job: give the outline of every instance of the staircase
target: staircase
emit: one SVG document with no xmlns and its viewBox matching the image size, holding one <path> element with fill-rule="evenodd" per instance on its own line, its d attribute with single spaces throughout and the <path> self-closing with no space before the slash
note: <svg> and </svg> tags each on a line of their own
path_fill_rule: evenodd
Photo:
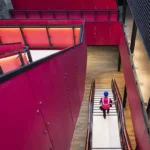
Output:
<svg viewBox="0 0 150 150">
<path fill-rule="evenodd" d="M 121 145 L 119 131 L 118 121 L 118 117 L 116 109 L 116 107 L 114 104 L 110 109 L 110 111 L 108 115 L 106 112 L 106 119 L 104 119 L 103 114 L 103 112 L 99 109 L 100 105 L 100 98 L 103 98 L 104 96 L 104 91 L 108 91 L 109 92 L 109 96 L 107 96 L 113 100 L 114 100 L 113 96 L 112 89 L 95 89 L 95 92 L 93 104 L 93 117 L 92 138 L 92 150 L 122 150 Z"/>
</svg>

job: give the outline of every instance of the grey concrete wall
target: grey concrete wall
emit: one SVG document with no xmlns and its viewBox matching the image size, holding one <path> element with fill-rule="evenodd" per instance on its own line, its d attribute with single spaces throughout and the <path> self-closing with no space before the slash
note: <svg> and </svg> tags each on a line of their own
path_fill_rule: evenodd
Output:
<svg viewBox="0 0 150 150">
<path fill-rule="evenodd" d="M 9 13 L 9 9 L 12 9 L 13 7 L 11 1 L 12 0 L 0 0 L 0 19 L 9 19 L 10 17 Z"/>
</svg>

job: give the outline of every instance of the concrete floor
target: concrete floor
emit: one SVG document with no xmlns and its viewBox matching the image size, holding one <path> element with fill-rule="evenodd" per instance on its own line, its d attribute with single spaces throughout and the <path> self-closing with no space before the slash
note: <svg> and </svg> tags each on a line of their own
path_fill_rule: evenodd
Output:
<svg viewBox="0 0 150 150">
<path fill-rule="evenodd" d="M 139 83 L 139 87 L 141 91 L 144 102 L 148 102 L 150 95 L 150 60 L 147 54 L 147 52 L 145 48 L 141 38 L 140 35 L 139 31 L 137 31 L 136 41 L 135 44 L 135 48 L 133 58 L 134 63 L 136 70 L 137 77 L 140 84 Z M 131 39 L 132 29 L 133 23 L 133 19 L 130 11 L 128 7 L 127 8 L 126 18 L 125 25 L 125 30 L 127 37 L 129 45 L 130 45 Z"/>
</svg>

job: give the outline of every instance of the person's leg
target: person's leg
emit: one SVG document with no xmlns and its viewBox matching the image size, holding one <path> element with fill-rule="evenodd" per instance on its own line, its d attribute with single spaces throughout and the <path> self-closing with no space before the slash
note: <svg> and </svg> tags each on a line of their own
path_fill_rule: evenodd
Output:
<svg viewBox="0 0 150 150">
<path fill-rule="evenodd" d="M 106 118 L 106 111 L 107 110 L 103 109 L 103 114 L 105 120 Z"/>
<path fill-rule="evenodd" d="M 103 110 L 101 105 L 100 108 L 99 106 L 100 110 L 104 111 Z"/>
<path fill-rule="evenodd" d="M 107 114 L 109 114 L 109 109 L 107 109 Z"/>
</svg>

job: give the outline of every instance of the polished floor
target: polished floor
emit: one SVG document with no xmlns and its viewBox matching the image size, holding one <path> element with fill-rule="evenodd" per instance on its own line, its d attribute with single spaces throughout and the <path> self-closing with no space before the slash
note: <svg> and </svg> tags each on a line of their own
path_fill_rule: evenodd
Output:
<svg viewBox="0 0 150 150">
<path fill-rule="evenodd" d="M 88 105 L 90 86 L 92 79 L 95 78 L 96 80 L 96 88 L 111 88 L 111 82 L 112 78 L 116 79 L 118 85 L 121 93 L 123 97 L 124 88 L 125 84 L 124 83 L 124 79 L 123 72 L 117 72 L 118 56 L 118 48 L 116 47 L 108 47 L 104 46 L 106 47 L 88 47 L 88 54 L 87 71 L 86 78 L 85 93 L 83 101 L 78 119 L 75 130 L 72 142 L 71 149 L 72 150 L 84 150 L 85 146 L 85 142 L 87 129 L 88 115 Z M 129 136 L 130 139 L 132 144 L 133 149 L 135 149 L 135 141 L 133 128 L 131 118 L 130 110 L 128 104 L 125 110 L 126 123 Z"/>
</svg>

